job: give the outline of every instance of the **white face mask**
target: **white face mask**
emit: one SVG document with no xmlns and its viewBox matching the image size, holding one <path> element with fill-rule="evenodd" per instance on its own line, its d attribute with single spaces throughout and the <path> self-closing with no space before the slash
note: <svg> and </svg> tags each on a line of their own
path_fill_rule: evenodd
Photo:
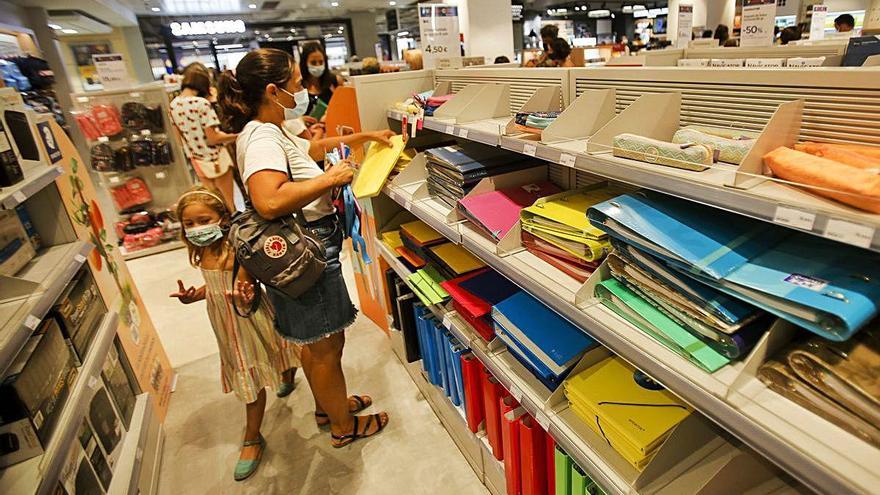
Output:
<svg viewBox="0 0 880 495">
<path fill-rule="evenodd" d="M 316 78 L 319 78 L 324 74 L 325 68 L 323 65 L 317 66 L 313 66 L 311 65 L 307 67 L 310 74 L 310 75 Z"/>
<path fill-rule="evenodd" d="M 291 120 L 299 118 L 306 114 L 309 104 L 309 95 L 307 89 L 304 88 L 294 94 L 291 93 L 282 88 L 277 88 L 294 98 L 295 108 L 289 108 L 282 105 L 276 101 L 276 103 L 284 109 L 284 120 Z"/>
</svg>

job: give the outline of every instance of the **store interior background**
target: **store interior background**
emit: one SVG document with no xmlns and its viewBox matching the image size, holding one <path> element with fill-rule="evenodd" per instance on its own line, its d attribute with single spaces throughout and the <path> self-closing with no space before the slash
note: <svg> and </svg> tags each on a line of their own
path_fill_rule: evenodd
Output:
<svg viewBox="0 0 880 495">
<path fill-rule="evenodd" d="M 246 53 L 260 47 L 278 48 L 299 56 L 298 48 L 316 40 L 324 45 L 331 68 L 352 75 L 361 67 L 351 59 L 377 57 L 388 70 L 407 70 L 402 51 L 419 47 L 417 1 L 391 0 L 0 0 L 0 52 L 5 56 L 30 53 L 47 60 L 55 73 L 54 92 L 69 124 L 79 104 L 77 96 L 103 89 L 94 79 L 94 68 L 77 58 L 77 49 L 122 54 L 133 85 L 149 84 L 196 61 L 219 70 L 233 68 Z M 359 318 L 351 348 L 360 349 L 346 365 L 361 371 L 382 375 L 381 384 L 367 391 L 397 414 L 389 440 L 365 449 L 379 466 L 358 466 L 371 474 L 363 480 L 360 471 L 344 470 L 344 462 L 360 462 L 361 453 L 339 462 L 313 426 L 293 434 L 289 432 L 311 420 L 307 390 L 300 390 L 289 408 L 277 403 L 267 416 L 270 434 L 278 434 L 277 446 L 288 440 L 305 448 L 271 460 L 263 477 L 274 480 L 269 492 L 293 485 L 310 487 L 303 492 L 331 492 L 356 483 L 366 492 L 388 488 L 387 479 L 399 480 L 399 491 L 432 475 L 435 486 L 458 487 L 455 493 L 485 493 L 458 452 L 409 378 L 392 369 L 396 361 L 382 360 L 377 373 L 374 356 L 390 354 L 387 340 L 366 317 Z M 195 492 L 205 488 L 203 477 L 218 481 L 211 488 L 218 493 L 234 489 L 228 471 L 237 455 L 239 420 L 223 422 L 226 411 L 239 407 L 231 395 L 220 400 L 215 342 L 206 315 L 167 297 L 177 278 L 196 286 L 200 274 L 188 265 L 185 250 L 179 249 L 131 261 L 129 266 L 146 303 L 170 362 L 182 377 L 166 422 L 167 447 L 165 493 Z M 516 63 L 540 47 L 539 28 L 549 22 L 561 25 L 560 35 L 572 45 L 601 55 L 599 48 L 619 41 L 621 37 L 668 40 L 677 31 L 675 11 L 680 2 L 694 5 L 694 33 L 713 29 L 720 24 L 735 26 L 737 0 L 590 1 L 526 0 L 445 0 L 459 6 L 462 56 L 481 57 L 488 64 L 501 55 Z M 861 28 L 861 14 L 880 0 L 824 0 L 830 20 L 842 13 L 853 13 Z M 807 0 L 778 0 L 776 24 L 783 27 L 800 23 Z M 400 472 L 407 459 L 436 455 L 449 465 L 445 472 Z M 224 21 L 229 32 L 193 33 L 193 23 Z M 67 127 L 83 158 L 90 147 L 76 124 Z M 641 2 L 651 14 L 637 17 L 625 7 Z M 196 459 L 192 465 L 174 467 L 168 459 Z M 344 259 L 350 291 L 355 292 L 350 263 Z M 409 450 L 397 447 L 412 437 L 420 441 Z M 356 377 L 351 384 L 358 391 L 371 385 Z M 179 321 L 186 321 L 194 330 L 180 331 Z M 216 429 L 193 426 L 224 423 Z M 307 462 L 288 472 L 287 465 Z M 196 469 L 203 473 L 202 477 L 189 476 Z M 108 185 L 96 180 L 99 191 Z M 315 459 L 305 456 L 317 451 Z"/>
</svg>

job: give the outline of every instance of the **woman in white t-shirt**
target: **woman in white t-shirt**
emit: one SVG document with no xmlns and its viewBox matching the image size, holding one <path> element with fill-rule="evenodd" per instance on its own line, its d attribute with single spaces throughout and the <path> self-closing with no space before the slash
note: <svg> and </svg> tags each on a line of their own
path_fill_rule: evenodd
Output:
<svg viewBox="0 0 880 495">
<path fill-rule="evenodd" d="M 207 187 L 218 189 L 222 194 L 228 206 L 233 207 L 233 177 L 231 171 L 231 159 L 227 152 L 223 150 L 223 145 L 236 139 L 236 135 L 223 132 L 219 128 L 220 122 L 208 98 L 211 90 L 210 77 L 206 68 L 200 62 L 188 65 L 183 73 L 182 88 L 181 93 L 170 103 L 170 118 L 182 140 L 185 154 L 199 177 L 201 183 Z"/>
<path fill-rule="evenodd" d="M 353 322 L 357 312 L 349 297 L 342 274 L 339 258 L 343 235 L 332 201 L 333 190 L 351 182 L 354 172 L 346 160 L 323 171 L 314 160 L 323 158 L 324 149 L 333 147 L 342 142 L 354 146 L 373 140 L 387 142 L 392 132 L 361 133 L 311 142 L 284 131 L 284 121 L 301 117 L 309 103 L 298 66 L 288 53 L 274 49 L 258 49 L 247 54 L 238 64 L 235 77 L 227 71 L 220 78 L 219 99 L 226 126 L 239 133 L 236 143 L 238 167 L 254 208 L 264 218 L 273 219 L 289 215 L 301 208 L 308 226 L 323 242 L 327 251 L 327 267 L 318 282 L 297 299 L 269 287 L 267 291 L 276 311 L 276 328 L 283 337 L 303 346 L 302 365 L 316 400 L 316 420 L 319 426 L 330 426 L 333 447 L 342 447 L 356 440 L 379 433 L 388 422 L 388 414 L 382 413 L 360 416 L 353 414 L 370 406 L 373 400 L 366 396 L 346 396 L 346 383 L 341 364 L 345 328 Z"/>
</svg>

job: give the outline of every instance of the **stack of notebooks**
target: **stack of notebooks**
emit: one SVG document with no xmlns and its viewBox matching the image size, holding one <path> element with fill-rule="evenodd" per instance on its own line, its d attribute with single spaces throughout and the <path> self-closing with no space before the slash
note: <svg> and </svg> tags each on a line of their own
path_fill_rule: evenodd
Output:
<svg viewBox="0 0 880 495">
<path fill-rule="evenodd" d="M 565 381 L 564 391 L 572 409 L 595 433 L 601 437 L 625 459 L 640 471 L 646 467 L 673 429 L 691 414 L 691 409 L 658 384 L 617 356 L 605 359 Z"/>
<path fill-rule="evenodd" d="M 668 267 L 660 260 L 627 244 L 613 239 L 614 251 L 608 257 L 606 263 L 613 278 L 601 282 L 596 286 L 595 295 L 603 304 L 653 338 L 711 374 L 733 360 L 745 357 L 773 321 L 767 314 L 754 307 L 698 282 Z"/>
<path fill-rule="evenodd" d="M 540 198 L 562 192 L 556 185 L 545 181 L 487 192 L 466 197 L 460 200 L 457 206 L 458 211 L 474 224 L 484 233 L 497 242 L 503 238 L 514 226 L 519 219 L 521 210 L 533 204 Z"/>
<path fill-rule="evenodd" d="M 845 341 L 877 315 L 880 302 L 880 254 L 718 210 L 709 211 L 691 202 L 651 192 L 620 196 L 590 208 L 588 214 L 591 223 L 615 238 L 661 260 L 663 267 L 787 320 L 830 340 Z"/>
<path fill-rule="evenodd" d="M 441 283 L 441 287 L 451 296 L 454 309 L 488 342 L 493 339 L 495 335 L 491 318 L 492 306 L 519 292 L 518 288 L 508 280 L 491 269 L 478 271 Z"/>
<path fill-rule="evenodd" d="M 496 148 L 476 145 L 459 146 L 455 145 L 426 150 L 427 187 L 430 194 L 452 207 L 469 192 L 483 178 L 533 167 L 540 166 L 538 162 L 513 153 L 501 152 Z"/>
<path fill-rule="evenodd" d="M 506 344 L 509 351 L 525 366 L 550 390 L 555 390 L 562 381 L 585 353 L 598 345 L 594 339 L 531 296 L 521 291 L 493 306 L 492 313 L 496 335 Z"/>
<path fill-rule="evenodd" d="M 581 282 L 585 281 L 610 249 L 607 236 L 602 230 L 590 224 L 584 214 L 588 207 L 615 197 L 619 193 L 609 188 L 603 183 L 576 190 L 563 192 L 539 199 L 531 206 L 524 208 L 521 212 L 522 232 L 522 243 L 525 248 L 540 258 Z"/>
<path fill-rule="evenodd" d="M 455 278 L 485 267 L 485 264 L 468 251 L 459 245 L 447 242 L 429 247 L 425 253 L 429 262 L 434 265 L 443 276 L 447 279 Z"/>
<path fill-rule="evenodd" d="M 411 271 L 425 266 L 426 262 L 426 248 L 437 245 L 448 241 L 442 235 L 420 220 L 416 220 L 401 225 L 400 232 L 401 245 L 395 248 L 395 252 L 408 264 Z"/>
</svg>

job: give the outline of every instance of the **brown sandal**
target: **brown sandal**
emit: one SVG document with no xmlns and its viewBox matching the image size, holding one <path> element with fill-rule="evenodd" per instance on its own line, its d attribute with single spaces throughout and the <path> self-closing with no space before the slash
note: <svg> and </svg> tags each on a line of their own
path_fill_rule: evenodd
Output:
<svg viewBox="0 0 880 495">
<path fill-rule="evenodd" d="M 366 416 L 367 420 L 362 433 L 359 430 L 359 420 L 365 416 L 354 416 L 353 432 L 351 434 L 339 435 L 331 435 L 332 439 L 331 443 L 334 448 L 342 448 L 351 444 L 359 439 L 370 437 L 382 432 L 390 419 L 385 412 L 385 423 L 382 422 L 382 413 L 376 413 L 371 415 Z M 372 433 L 367 433 L 375 420 L 379 427 Z"/>
<path fill-rule="evenodd" d="M 352 414 L 356 414 L 364 410 L 373 404 L 372 398 L 368 395 L 361 396 L 357 395 L 353 395 L 348 398 L 350 403 L 355 402 L 355 409 L 349 408 L 349 412 Z M 321 429 L 325 429 L 329 427 L 330 424 L 329 417 L 326 413 L 315 412 L 316 425 Z M 325 422 L 320 420 L 327 420 Z"/>
</svg>

